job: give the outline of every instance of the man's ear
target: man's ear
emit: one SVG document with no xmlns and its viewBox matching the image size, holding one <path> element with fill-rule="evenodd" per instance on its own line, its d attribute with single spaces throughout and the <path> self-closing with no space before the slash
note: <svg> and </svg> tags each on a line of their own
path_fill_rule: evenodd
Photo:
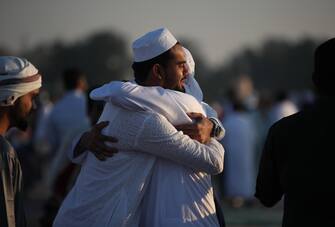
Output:
<svg viewBox="0 0 335 227">
<path fill-rule="evenodd" d="M 154 64 L 152 69 L 153 75 L 156 79 L 161 80 L 163 79 L 162 70 L 161 66 L 158 64 Z"/>
</svg>

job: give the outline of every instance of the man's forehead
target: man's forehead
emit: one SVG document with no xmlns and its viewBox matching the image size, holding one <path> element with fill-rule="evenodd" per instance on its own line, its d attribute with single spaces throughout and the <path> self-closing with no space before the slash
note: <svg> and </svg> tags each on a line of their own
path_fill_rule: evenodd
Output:
<svg viewBox="0 0 335 227">
<path fill-rule="evenodd" d="M 179 62 L 186 62 L 186 56 L 184 51 L 183 50 L 182 46 L 179 44 L 178 44 L 174 46 L 172 50 L 175 60 L 177 60 Z"/>
<path fill-rule="evenodd" d="M 40 89 L 38 89 L 40 88 L 36 89 L 30 92 L 30 94 L 36 95 L 39 94 Z"/>
</svg>

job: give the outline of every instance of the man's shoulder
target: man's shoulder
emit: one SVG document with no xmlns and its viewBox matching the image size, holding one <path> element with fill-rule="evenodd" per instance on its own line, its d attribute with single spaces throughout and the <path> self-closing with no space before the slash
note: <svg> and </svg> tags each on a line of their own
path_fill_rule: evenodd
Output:
<svg viewBox="0 0 335 227">
<path fill-rule="evenodd" d="M 113 106 L 114 110 L 118 109 L 117 114 L 115 117 L 118 121 L 124 122 L 131 125 L 133 124 L 140 125 L 144 124 L 146 128 L 147 127 L 151 127 L 159 125 L 166 124 L 168 121 L 164 116 L 155 112 L 151 111 L 132 111 L 120 108 Z"/>
<path fill-rule="evenodd" d="M 145 123 L 148 124 L 165 124 L 169 121 L 164 116 L 158 113 L 154 112 L 145 112 Z"/>
<path fill-rule="evenodd" d="M 280 120 L 274 123 L 271 127 L 269 133 L 276 136 L 277 137 L 285 138 L 290 139 L 288 138 L 293 138 L 297 140 L 299 138 L 301 139 L 305 137 L 318 128 L 318 121 L 313 112 L 307 110 L 307 111 L 304 110 L 283 118 Z"/>
<path fill-rule="evenodd" d="M 13 147 L 11 145 L 7 139 L 2 136 L 0 136 L 0 155 L 2 159 L 2 156 L 9 153 L 13 153 L 14 151 Z"/>
<path fill-rule="evenodd" d="M 172 124 L 162 115 L 154 112 L 147 112 L 147 114 L 144 123 L 144 130 L 149 131 L 153 132 L 151 133 L 164 134 L 168 134 L 172 133 L 176 130 Z"/>
<path fill-rule="evenodd" d="M 284 129 L 288 128 L 295 127 L 295 125 L 303 124 L 306 113 L 302 111 L 300 111 L 296 113 L 289 116 L 283 118 L 279 120 L 273 124 L 272 128 L 279 129 Z"/>
<path fill-rule="evenodd" d="M 11 147 L 11 146 L 7 139 L 6 139 L 2 136 L 0 136 L 0 149 L 1 151 L 10 149 Z"/>
</svg>

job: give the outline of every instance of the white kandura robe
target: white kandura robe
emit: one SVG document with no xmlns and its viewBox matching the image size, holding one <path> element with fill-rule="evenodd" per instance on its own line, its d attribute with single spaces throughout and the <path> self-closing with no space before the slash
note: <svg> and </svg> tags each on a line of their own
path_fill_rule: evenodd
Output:
<svg viewBox="0 0 335 227">
<path fill-rule="evenodd" d="M 156 156 L 176 162 L 196 172 L 214 174 L 222 171 L 224 150 L 218 142 L 212 139 L 208 145 L 204 145 L 177 131 L 165 118 L 155 113 L 127 111 L 114 106 L 109 102 L 107 102 L 102 115 L 100 121 L 108 120 L 112 121 L 103 132 L 119 138 L 117 145 L 120 152 L 104 162 L 99 161 L 90 153 L 86 153 L 86 157 L 82 157 L 83 166 L 76 183 L 71 191 L 64 201 L 55 219 L 54 226 L 139 226 L 141 211 L 140 207 L 143 196 L 148 184 L 156 160 Z M 174 108 L 184 112 L 203 112 L 200 104 L 192 96 L 178 92 L 165 90 L 164 92 L 176 93 L 176 96 L 171 96 L 178 105 Z M 191 122 L 187 115 L 179 112 L 171 111 L 172 115 L 170 120 L 176 118 L 177 123 L 184 123 Z M 197 215 L 198 221 L 204 217 Z M 201 210 L 202 206 L 195 209 Z M 168 209 L 175 209 L 173 206 Z M 195 201 L 190 201 L 193 205 Z M 184 120 L 179 119 L 184 117 Z"/>
</svg>

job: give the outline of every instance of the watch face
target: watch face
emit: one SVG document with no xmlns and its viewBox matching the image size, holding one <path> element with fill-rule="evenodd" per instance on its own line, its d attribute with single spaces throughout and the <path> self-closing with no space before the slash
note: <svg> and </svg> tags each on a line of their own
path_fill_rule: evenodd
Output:
<svg viewBox="0 0 335 227">
<path fill-rule="evenodd" d="M 214 118 L 210 118 L 210 120 L 211 120 L 213 124 L 213 128 L 211 133 L 211 137 L 215 137 L 216 139 L 220 140 L 224 137 L 225 133 L 225 130 L 221 124 L 218 120 Z"/>
<path fill-rule="evenodd" d="M 215 129 L 215 137 L 218 137 L 219 136 L 221 131 L 219 126 L 216 126 Z"/>
<path fill-rule="evenodd" d="M 216 137 L 221 138 L 223 138 L 225 134 L 225 131 L 223 130 L 218 130 L 218 132 L 216 136 Z"/>
<path fill-rule="evenodd" d="M 223 138 L 225 134 L 225 130 L 222 128 L 218 127 L 216 138 L 222 139 Z"/>
</svg>

